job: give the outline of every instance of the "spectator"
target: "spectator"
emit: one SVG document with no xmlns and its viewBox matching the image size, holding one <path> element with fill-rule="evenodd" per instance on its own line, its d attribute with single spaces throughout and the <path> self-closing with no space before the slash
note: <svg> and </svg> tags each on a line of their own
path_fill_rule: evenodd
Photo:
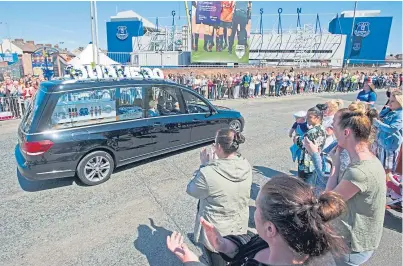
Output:
<svg viewBox="0 0 403 266">
<path fill-rule="evenodd" d="M 213 245 L 214 249 L 220 252 L 221 256 L 232 265 L 256 266 L 283 265 L 334 265 L 334 261 L 330 253 L 343 255 L 345 251 L 345 246 L 342 239 L 336 235 L 329 222 L 338 217 L 346 208 L 345 203 L 338 194 L 329 191 L 324 193 L 317 199 L 309 186 L 303 182 L 295 178 L 287 176 L 279 176 L 271 179 L 263 186 L 256 201 L 256 209 L 254 218 L 258 235 L 224 235 L 210 222 L 201 218 L 201 222 L 209 242 Z M 183 238 L 179 233 L 175 232 L 167 238 L 167 246 L 186 266 L 200 266 L 205 264 L 200 263 L 197 256 L 188 249 L 187 245 L 183 243 Z"/>
<path fill-rule="evenodd" d="M 199 200 L 194 235 L 195 242 L 200 242 L 203 246 L 209 261 L 209 265 L 225 265 L 225 263 L 212 244 L 207 238 L 206 231 L 202 228 L 200 223 L 202 218 L 214 225 L 221 234 L 246 234 L 248 226 L 250 191 L 252 183 L 252 170 L 251 166 L 247 160 L 237 153 L 240 144 L 244 143 L 245 139 L 240 132 L 238 133 L 231 129 L 222 129 L 217 132 L 214 147 L 214 151 L 210 152 L 204 148 L 200 154 L 201 166 L 187 187 L 187 193 Z"/>
<path fill-rule="evenodd" d="M 261 95 L 262 97 L 266 98 L 266 91 L 268 84 L 269 78 L 267 74 L 268 73 L 264 73 L 263 77 L 262 78 L 261 85 L 262 83 L 261 88 L 262 86 Z"/>
<path fill-rule="evenodd" d="M 323 110 L 316 106 L 308 110 L 307 115 L 307 121 L 309 126 L 311 127 L 304 136 L 294 136 L 294 142 L 302 151 L 302 155 L 299 161 L 298 166 L 298 176 L 304 180 L 308 183 L 313 185 L 315 182 L 315 177 L 314 173 L 315 169 L 314 165 L 308 152 L 303 145 L 303 139 L 306 137 L 315 144 L 322 150 L 325 143 L 326 133 L 322 125 L 323 115 Z"/>
<path fill-rule="evenodd" d="M 332 150 L 331 154 L 334 170 L 328 179 L 326 190 L 338 193 L 347 202 L 347 214 L 342 217 L 339 229 L 345 240 L 350 250 L 350 254 L 344 256 L 340 259 L 337 259 L 337 265 L 360 265 L 366 262 L 378 247 L 382 236 L 384 216 L 384 208 L 386 201 L 386 190 L 383 166 L 378 159 L 370 152 L 368 143 L 371 132 L 372 120 L 374 116 L 374 110 L 367 111 L 365 104 L 361 103 L 353 103 L 346 109 L 342 109 L 337 112 L 334 118 L 334 132 L 338 142 L 338 146 Z M 351 159 L 351 163 L 343 173 L 340 173 L 340 155 L 341 149 L 346 149 Z"/>
<path fill-rule="evenodd" d="M 388 108 L 384 109 L 380 114 L 380 120 L 376 119 L 374 121 L 374 125 L 378 130 L 376 140 L 377 145 L 376 154 L 378 158 L 382 163 L 388 177 L 391 178 L 392 173 L 396 170 L 396 165 L 400 147 L 402 143 L 402 105 L 403 97 L 402 92 L 396 90 L 391 93 L 391 96 L 388 104 Z"/>
<path fill-rule="evenodd" d="M 375 101 L 376 103 L 377 96 L 374 90 L 375 90 L 375 88 L 371 81 L 372 80 L 368 78 L 364 80 L 363 89 L 364 90 L 360 91 L 357 97 L 357 101 L 360 101 L 365 103 L 371 106 L 372 107 L 374 107 Z"/>
<path fill-rule="evenodd" d="M 276 77 L 274 73 L 275 72 L 272 72 L 269 81 L 270 79 L 269 96 L 275 96 L 275 91 Z"/>
<path fill-rule="evenodd" d="M 335 139 L 333 131 L 333 122 L 334 116 L 339 109 L 343 107 L 343 101 L 340 99 L 336 100 L 331 100 L 326 103 L 326 109 L 324 113 L 323 123 L 322 123 L 324 128 L 326 132 L 326 139 L 325 143 L 324 148 L 327 148 Z"/>
<path fill-rule="evenodd" d="M 240 97 L 243 98 L 248 98 L 248 92 L 251 81 L 251 75 L 250 77 L 249 72 L 248 72 L 243 76 L 242 80 L 241 95 Z"/>
</svg>

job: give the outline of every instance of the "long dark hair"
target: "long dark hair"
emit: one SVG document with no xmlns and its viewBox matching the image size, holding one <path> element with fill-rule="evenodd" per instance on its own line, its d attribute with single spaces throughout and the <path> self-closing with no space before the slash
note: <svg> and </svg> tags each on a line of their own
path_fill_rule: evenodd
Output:
<svg viewBox="0 0 403 266">
<path fill-rule="evenodd" d="M 338 193 L 328 191 L 324 192 L 317 199 L 311 187 L 301 180 L 290 176 L 285 175 L 274 177 L 269 180 L 261 189 L 258 203 L 262 213 L 264 220 L 272 222 L 276 227 L 278 232 L 292 249 L 301 254 L 305 254 L 311 256 L 320 256 L 331 250 L 335 254 L 342 254 L 346 252 L 346 247 L 343 239 L 336 234 L 329 222 L 342 214 L 346 208 L 346 204 Z"/>
</svg>

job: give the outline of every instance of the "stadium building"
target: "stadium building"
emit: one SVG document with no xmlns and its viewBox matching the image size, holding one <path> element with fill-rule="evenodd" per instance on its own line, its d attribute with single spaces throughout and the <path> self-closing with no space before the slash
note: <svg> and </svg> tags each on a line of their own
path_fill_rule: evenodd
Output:
<svg viewBox="0 0 403 266">
<path fill-rule="evenodd" d="M 393 17 L 380 17 L 380 11 L 356 11 L 355 18 L 352 11 L 346 11 L 336 16 L 330 21 L 327 29 L 322 28 L 320 24 L 320 14 L 317 15 L 316 24 L 300 24 L 300 9 L 295 15 L 299 18 L 297 25 L 294 29 L 282 29 L 280 14 L 277 29 L 269 31 L 263 31 L 261 24 L 259 32 L 250 32 L 248 37 L 249 55 L 249 64 L 307 67 L 322 66 L 341 67 L 345 62 L 367 64 L 384 63 L 385 61 L 391 25 Z M 155 67 L 177 67 L 201 64 L 191 62 L 192 49 L 191 45 L 192 41 L 191 24 L 180 26 L 171 25 L 163 27 L 152 23 L 133 11 L 124 11 L 111 18 L 111 22 L 107 22 L 107 40 L 108 56 L 119 63 Z M 211 61 L 209 65 L 222 65 L 224 64 Z"/>
</svg>

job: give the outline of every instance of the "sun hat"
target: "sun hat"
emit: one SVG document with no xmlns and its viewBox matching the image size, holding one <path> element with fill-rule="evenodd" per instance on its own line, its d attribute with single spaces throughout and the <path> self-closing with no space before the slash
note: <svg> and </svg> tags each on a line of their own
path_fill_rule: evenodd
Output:
<svg viewBox="0 0 403 266">
<path fill-rule="evenodd" d="M 293 115 L 296 119 L 299 118 L 305 118 L 307 114 L 307 112 L 305 111 L 299 111 L 293 114 Z"/>
</svg>

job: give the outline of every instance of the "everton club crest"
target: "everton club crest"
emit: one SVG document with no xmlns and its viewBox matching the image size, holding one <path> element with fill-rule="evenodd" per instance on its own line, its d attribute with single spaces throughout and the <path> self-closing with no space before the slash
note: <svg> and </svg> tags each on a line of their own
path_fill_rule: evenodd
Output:
<svg viewBox="0 0 403 266">
<path fill-rule="evenodd" d="M 364 38 L 368 36 L 370 34 L 370 30 L 369 27 L 370 23 L 368 22 L 359 22 L 358 24 L 357 22 L 356 29 L 354 31 L 354 35 L 356 36 L 360 36 Z"/>
<path fill-rule="evenodd" d="M 235 53 L 238 58 L 240 59 L 245 55 L 246 51 L 245 45 L 236 45 Z"/>
<path fill-rule="evenodd" d="M 126 26 L 119 26 L 117 27 L 117 31 L 116 35 L 118 39 L 123 40 L 127 39 L 128 35 L 127 28 Z"/>
</svg>

